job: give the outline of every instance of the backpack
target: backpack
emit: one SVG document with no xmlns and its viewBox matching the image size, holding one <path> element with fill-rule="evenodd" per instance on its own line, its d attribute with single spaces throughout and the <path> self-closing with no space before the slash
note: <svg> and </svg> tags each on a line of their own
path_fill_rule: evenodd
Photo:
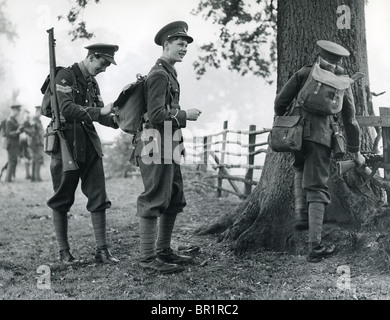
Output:
<svg viewBox="0 0 390 320">
<path fill-rule="evenodd" d="M 42 100 L 41 107 L 41 114 L 47 117 L 52 118 L 51 98 L 50 81 L 50 73 L 46 78 L 40 90 L 43 95 L 44 95 Z M 66 68 L 67 67 L 57 66 L 55 69 L 55 76 L 57 75 L 59 71 Z M 74 76 L 74 75 L 73 71 L 72 74 L 74 78 L 74 82 L 76 85 L 76 80 Z"/>
<path fill-rule="evenodd" d="M 116 122 L 123 131 L 130 134 L 136 134 L 142 130 L 142 124 L 147 121 L 147 110 L 146 105 L 147 105 L 145 93 L 145 84 L 148 76 L 143 76 L 140 74 L 136 74 L 136 81 L 131 83 L 124 87 L 116 100 L 113 104 L 115 117 Z M 168 87 L 172 86 L 171 85 L 168 79 Z M 159 72 L 158 70 L 153 72 Z"/>
<path fill-rule="evenodd" d="M 314 64 L 306 81 L 303 87 L 299 93 L 297 99 L 298 104 L 307 112 L 320 115 L 334 115 L 338 113 L 342 110 L 343 101 L 345 90 L 347 90 L 354 81 L 349 76 L 344 74 L 344 69 L 339 66 L 335 67 L 321 58 L 320 60 Z"/>
<path fill-rule="evenodd" d="M 115 119 L 121 129 L 125 132 L 131 134 L 136 134 L 140 129 L 141 125 L 143 121 L 143 117 L 146 112 L 146 102 L 145 91 L 144 87 L 147 76 L 143 76 L 140 74 L 136 75 L 137 80 L 124 87 L 116 100 L 113 104 L 114 109 Z"/>
</svg>

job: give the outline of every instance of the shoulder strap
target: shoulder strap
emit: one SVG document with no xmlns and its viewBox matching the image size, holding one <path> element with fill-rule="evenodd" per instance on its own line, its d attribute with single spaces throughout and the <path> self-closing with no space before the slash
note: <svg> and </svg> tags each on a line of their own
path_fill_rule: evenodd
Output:
<svg viewBox="0 0 390 320">
<path fill-rule="evenodd" d="M 170 78 L 170 74 L 171 75 L 175 78 L 176 78 L 162 63 L 162 66 L 165 71 L 168 75 L 168 88 L 166 97 L 166 101 L 169 101 L 167 107 L 170 112 L 171 107 L 170 105 L 173 100 L 173 98 L 172 93 L 170 89 L 172 86 Z"/>
<path fill-rule="evenodd" d="M 76 71 L 74 67 L 73 66 L 73 65 L 69 67 L 71 71 L 72 78 L 73 84 L 73 89 L 76 93 L 77 92 L 79 91 L 77 86 L 77 82 L 76 75 L 75 76 Z"/>
<path fill-rule="evenodd" d="M 305 120 L 307 113 L 307 112 L 302 109 L 301 104 L 302 104 L 301 99 L 302 99 L 301 94 L 302 93 L 304 88 L 308 86 L 309 80 L 310 77 L 313 71 L 313 66 L 312 66 L 309 74 L 305 81 L 304 85 L 302 87 L 299 91 L 295 100 L 292 105 L 291 109 L 288 113 L 288 115 L 292 115 L 295 109 L 299 109 L 299 113 Z"/>
<path fill-rule="evenodd" d="M 302 93 L 306 88 L 309 84 L 309 82 L 312 76 L 312 74 L 314 70 L 315 65 L 314 63 L 310 70 L 309 74 L 303 86 L 299 92 L 297 98 L 297 104 L 298 104 L 300 108 L 303 103 L 302 102 Z"/>
<path fill-rule="evenodd" d="M 166 69 L 166 67 L 162 64 L 160 65 L 164 68 L 157 70 L 152 70 L 148 75 L 148 77 L 152 74 L 159 72 L 159 71 L 163 71 L 163 73 L 167 74 L 168 78 L 168 84 L 170 87 L 171 83 L 169 75 L 170 74 L 172 73 L 168 71 L 170 70 Z"/>
<path fill-rule="evenodd" d="M 162 64 L 160 64 L 163 68 L 159 70 L 155 70 L 151 71 L 148 75 L 149 76 L 154 73 L 159 72 L 160 70 L 168 76 L 168 81 L 167 92 L 165 101 L 168 101 L 167 107 L 170 112 L 171 107 L 170 104 L 173 99 L 173 97 L 170 89 L 172 86 L 170 78 L 170 74 L 173 74 Z"/>
</svg>

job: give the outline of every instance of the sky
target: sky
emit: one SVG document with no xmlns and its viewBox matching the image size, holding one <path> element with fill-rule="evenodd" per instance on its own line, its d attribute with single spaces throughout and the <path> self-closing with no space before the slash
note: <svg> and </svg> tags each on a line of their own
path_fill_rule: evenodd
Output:
<svg viewBox="0 0 390 320">
<path fill-rule="evenodd" d="M 204 111 L 196 124 L 190 124 L 188 129 L 194 134 L 201 132 L 218 132 L 222 127 L 224 120 L 229 120 L 229 127 L 237 129 L 245 129 L 251 124 L 256 125 L 258 129 L 272 126 L 273 106 L 277 84 L 269 85 L 262 79 L 251 76 L 242 77 L 232 72 L 221 69 L 208 71 L 201 80 L 197 80 L 192 65 L 197 56 L 200 45 L 217 39 L 217 29 L 210 23 L 190 13 L 197 5 L 200 0 L 101 0 L 99 4 L 91 4 L 84 12 L 84 18 L 90 31 L 94 32 L 96 36 L 90 40 L 83 39 L 72 42 L 68 32 L 71 26 L 64 20 L 58 21 L 57 16 L 68 13 L 71 5 L 70 0 L 8 0 L 5 9 L 16 28 L 18 36 L 13 44 L 1 42 L 2 57 L 5 68 L 4 81 L 0 102 L 10 99 L 12 91 L 19 90 L 18 102 L 30 110 L 41 103 L 42 96 L 39 90 L 44 79 L 49 72 L 47 28 L 55 27 L 57 65 L 68 66 L 83 59 L 87 52 L 84 47 L 93 43 L 103 42 L 120 45 L 116 56 L 117 66 L 110 66 L 105 73 L 97 76 L 104 102 L 108 103 L 114 101 L 123 87 L 134 80 L 137 73 L 146 74 L 161 54 L 161 48 L 152 42 L 159 28 L 172 21 L 183 20 L 189 24 L 189 34 L 196 40 L 189 47 L 188 53 L 183 62 L 176 65 L 178 71 L 181 88 L 181 105 L 183 109 L 196 107 Z M 390 20 L 388 16 L 390 9 L 390 0 L 369 0 L 366 10 L 366 22 L 370 85 L 373 92 L 387 91 L 387 93 L 373 100 L 375 108 L 386 106 L 390 107 L 390 90 L 388 76 L 390 72 L 390 36 Z M 104 140 L 111 140 L 118 134 L 118 130 L 98 126 L 98 130 Z"/>
</svg>

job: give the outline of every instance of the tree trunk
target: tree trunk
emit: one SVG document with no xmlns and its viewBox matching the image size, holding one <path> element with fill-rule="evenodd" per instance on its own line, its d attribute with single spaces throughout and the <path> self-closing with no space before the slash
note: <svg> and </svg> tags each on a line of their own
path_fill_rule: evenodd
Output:
<svg viewBox="0 0 390 320">
<path fill-rule="evenodd" d="M 350 76 L 359 70 L 368 76 L 354 83 L 353 88 L 357 115 L 372 115 L 373 111 L 368 103 L 370 91 L 369 87 L 365 30 L 364 0 L 314 0 L 279 0 L 277 22 L 278 68 L 277 86 L 278 92 L 289 78 L 304 65 L 311 65 L 318 51 L 316 43 L 320 39 L 333 41 L 342 45 L 351 53 L 350 57 L 344 59 L 344 66 Z M 218 219 L 215 223 L 201 229 L 199 233 L 223 232 L 220 238 L 230 242 L 237 253 L 257 250 L 261 248 L 296 253 L 301 253 L 306 250 L 305 240 L 308 232 L 295 232 L 293 226 L 294 213 L 292 156 L 287 153 L 275 153 L 269 149 L 267 154 L 259 183 L 248 199 L 241 204 L 238 210 Z M 362 181 L 352 172 L 345 177 L 338 177 L 332 161 L 329 187 L 332 200 L 326 211 L 325 222 L 337 222 L 324 225 L 323 237 L 340 237 L 340 225 L 350 228 L 358 228 L 375 206 L 383 193 L 369 186 L 362 190 L 353 186 Z M 343 4 L 350 8 L 350 29 L 338 29 L 337 20 L 343 14 L 337 14 L 337 8 Z M 369 151 L 373 144 L 375 130 L 362 128 L 361 149 Z"/>
</svg>

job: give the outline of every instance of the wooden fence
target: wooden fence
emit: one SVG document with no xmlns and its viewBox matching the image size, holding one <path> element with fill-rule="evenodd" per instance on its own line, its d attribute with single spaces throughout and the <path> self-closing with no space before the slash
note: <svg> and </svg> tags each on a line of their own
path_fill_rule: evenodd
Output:
<svg viewBox="0 0 390 320">
<path fill-rule="evenodd" d="M 201 164 L 197 168 L 204 171 L 210 166 L 217 171 L 215 174 L 207 175 L 202 178 L 205 180 L 217 178 L 217 186 L 200 181 L 193 181 L 211 188 L 217 189 L 217 196 L 221 197 L 222 191 L 234 194 L 241 198 L 245 198 L 252 192 L 252 186 L 256 185 L 259 179 L 253 180 L 253 171 L 262 169 L 263 165 L 255 165 L 255 156 L 266 152 L 267 148 L 256 149 L 256 147 L 263 147 L 269 144 L 267 141 L 261 142 L 256 142 L 258 135 L 269 133 L 271 129 L 256 130 L 256 125 L 251 125 L 248 130 L 233 130 L 228 128 L 228 121 L 224 121 L 223 127 L 223 131 L 213 134 L 193 137 L 192 142 L 192 152 L 188 152 L 187 143 L 191 140 L 186 140 L 186 148 L 188 153 L 200 158 Z M 357 116 L 356 118 L 360 127 L 374 127 L 377 133 L 371 152 L 374 153 L 379 153 L 378 145 L 381 139 L 383 143 L 383 161 L 380 166 L 384 171 L 384 179 L 380 181 L 374 177 L 376 184 L 386 189 L 387 199 L 390 199 L 390 108 L 379 108 L 380 116 Z M 237 164 L 229 163 L 226 155 L 231 155 L 239 157 L 244 157 L 247 159 L 246 164 Z M 229 133 L 248 136 L 248 142 L 235 141 L 228 138 Z M 246 169 L 245 177 L 236 176 L 231 174 L 228 170 L 232 168 L 241 168 Z M 247 152 L 230 152 L 228 146 L 231 144 L 237 144 L 242 148 L 246 148 Z M 224 179 L 228 180 L 234 191 L 221 187 Z M 235 182 L 242 182 L 245 188 L 242 192 Z M 211 147 L 219 144 L 222 146 L 221 150 L 213 150 Z M 220 157 L 216 156 L 219 152 Z"/>
<path fill-rule="evenodd" d="M 383 183 L 381 177 L 369 176 L 373 179 L 373 183 L 385 189 L 387 197 L 387 203 L 390 199 L 390 190 L 389 186 L 390 182 L 390 108 L 382 107 L 379 110 L 379 116 L 357 116 L 356 119 L 360 127 L 374 127 L 377 133 L 377 136 L 374 142 L 372 150 L 373 153 L 379 153 L 378 145 L 381 138 L 382 139 L 383 149 L 383 160 L 380 164 L 380 168 L 384 169 L 384 174 Z"/>
<path fill-rule="evenodd" d="M 207 182 L 199 181 L 194 181 L 194 183 L 200 184 L 217 190 L 217 197 L 221 197 L 222 191 L 234 194 L 242 198 L 246 198 L 252 191 L 252 187 L 258 183 L 253 178 L 254 174 L 254 170 L 261 170 L 264 166 L 255 164 L 255 156 L 266 152 L 268 148 L 256 148 L 268 145 L 268 141 L 256 142 L 257 136 L 269 133 L 271 129 L 256 130 L 256 125 L 250 125 L 248 130 L 234 130 L 228 128 L 228 121 L 224 121 L 222 131 L 212 134 L 201 136 L 195 136 L 191 139 L 185 139 L 185 143 L 187 154 L 192 156 L 192 163 L 198 163 L 197 169 L 202 171 L 207 172 L 207 168 L 211 166 L 217 173 L 203 176 L 203 180 L 217 179 L 217 186 Z M 244 177 L 231 174 L 228 169 L 239 168 L 246 169 Z M 228 159 L 228 155 L 247 160 L 243 163 L 234 163 Z M 223 179 L 228 181 L 233 190 L 230 190 L 222 187 Z M 232 151 L 230 146 L 238 146 L 241 151 Z M 244 184 L 243 191 L 239 188 L 236 182 L 240 182 Z M 231 134 L 234 134 L 241 139 L 231 139 Z M 247 136 L 246 142 L 241 136 Z M 221 146 L 219 150 L 214 147 L 218 145 Z"/>
<path fill-rule="evenodd" d="M 221 197 L 223 192 L 231 193 L 243 199 L 247 197 L 251 194 L 253 186 L 257 185 L 261 172 L 258 176 L 254 178 L 254 171 L 257 170 L 261 171 L 263 167 L 263 160 L 260 164 L 256 164 L 256 156 L 267 153 L 268 146 L 267 137 L 271 129 L 264 128 L 261 130 L 256 130 L 256 125 L 250 125 L 248 130 L 237 130 L 228 128 L 228 121 L 224 121 L 222 130 L 216 133 L 184 138 L 186 151 L 188 156 L 192 157 L 192 164 L 196 164 L 196 168 L 197 172 L 203 172 L 201 180 L 194 180 L 191 182 L 210 188 L 217 189 L 217 197 Z M 384 169 L 384 178 L 376 176 L 372 178 L 374 183 L 380 187 L 385 189 L 387 194 L 387 199 L 390 199 L 390 108 L 379 108 L 380 116 L 357 116 L 356 119 L 360 127 L 374 127 L 377 133 L 371 152 L 374 154 L 379 154 L 378 144 L 382 138 L 383 143 L 383 160 L 381 163 L 380 168 Z M 246 170 L 244 176 L 232 174 L 228 169 L 235 169 L 240 168 Z M 245 163 L 234 163 L 228 156 L 245 159 Z M 240 147 L 240 151 L 236 152 L 229 149 L 232 144 Z M 223 187 L 223 180 L 227 180 L 232 189 L 227 189 Z M 232 139 L 231 134 L 238 136 L 245 137 L 245 139 Z M 207 169 L 210 167 L 215 170 L 212 174 Z M 258 139 L 261 135 L 265 136 L 262 142 Z M 242 183 L 244 188 L 240 188 L 237 183 Z M 220 145 L 220 150 L 214 147 Z M 134 174 L 138 174 L 138 170 L 135 170 Z M 217 184 L 211 183 L 216 180 Z M 188 164 L 187 159 L 184 164 Z"/>
</svg>

